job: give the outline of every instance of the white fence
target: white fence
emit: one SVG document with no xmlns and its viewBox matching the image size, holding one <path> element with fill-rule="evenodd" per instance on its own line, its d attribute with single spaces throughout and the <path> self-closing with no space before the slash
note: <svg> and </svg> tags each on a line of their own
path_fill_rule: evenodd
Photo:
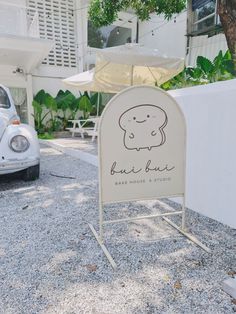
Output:
<svg viewBox="0 0 236 314">
<path fill-rule="evenodd" d="M 224 52 L 228 49 L 226 40 L 224 34 L 220 34 L 210 37 L 207 35 L 198 36 L 194 37 L 190 37 L 189 46 L 189 50 L 188 54 L 186 58 L 186 64 L 189 66 L 195 66 L 196 64 L 196 60 L 198 56 L 204 56 L 211 60 L 215 59 L 214 58 L 219 52 L 221 50 Z"/>
<path fill-rule="evenodd" d="M 236 229 L 236 203 L 235 199 L 236 189 L 236 124 L 235 120 L 236 114 L 236 79 L 228 81 L 220 82 L 207 85 L 188 88 L 172 91 L 170 93 L 179 103 L 185 115 L 187 124 L 187 184 L 186 199 L 188 207 L 200 213 L 217 220 L 230 226 Z"/>
</svg>

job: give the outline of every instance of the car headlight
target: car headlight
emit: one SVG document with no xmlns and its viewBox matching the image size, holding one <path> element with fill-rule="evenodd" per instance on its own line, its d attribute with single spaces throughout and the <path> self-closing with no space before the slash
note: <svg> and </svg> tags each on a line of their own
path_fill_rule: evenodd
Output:
<svg viewBox="0 0 236 314">
<path fill-rule="evenodd" d="M 20 152 L 25 152 L 29 147 L 29 142 L 25 136 L 19 135 L 17 135 L 13 137 L 10 142 L 10 148 L 15 152 L 22 153 Z"/>
</svg>

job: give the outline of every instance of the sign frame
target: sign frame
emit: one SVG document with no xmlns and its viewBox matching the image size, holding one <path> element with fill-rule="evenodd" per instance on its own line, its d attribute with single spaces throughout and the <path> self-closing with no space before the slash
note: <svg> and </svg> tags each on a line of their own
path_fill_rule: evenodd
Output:
<svg viewBox="0 0 236 314">
<path fill-rule="evenodd" d="M 186 195 L 186 148 L 187 138 L 186 123 L 184 115 L 180 107 L 174 98 L 166 92 L 159 88 L 149 86 L 142 85 L 138 86 L 132 86 L 125 89 L 113 97 L 106 106 L 104 110 L 100 119 L 98 134 L 98 145 L 99 167 L 99 234 L 95 229 L 92 224 L 88 224 L 91 230 L 102 249 L 114 270 L 117 266 L 115 262 L 108 250 L 104 244 L 104 229 L 105 225 L 110 224 L 128 222 L 144 219 L 151 219 L 159 217 L 161 218 L 183 235 L 207 252 L 210 253 L 210 249 L 203 244 L 186 230 L 186 207 L 185 203 Z M 169 98 L 174 102 L 182 118 L 184 125 L 183 127 L 184 131 L 184 135 L 183 170 L 183 193 L 166 195 L 156 197 L 152 198 L 149 197 L 145 198 L 126 199 L 111 201 L 107 201 L 103 200 L 103 182 L 102 177 L 103 167 L 102 169 L 103 161 L 102 163 L 103 158 L 101 146 L 101 126 L 103 122 L 103 119 L 109 107 L 121 94 L 144 87 L 155 90 L 157 90 L 162 93 Z M 104 220 L 104 211 L 103 206 L 106 204 L 112 204 L 116 203 L 137 201 L 140 200 L 156 200 L 160 206 L 166 210 L 166 212 L 161 214 L 147 215 L 143 215 L 134 217 L 110 220 Z M 159 199 L 166 197 L 182 197 L 182 209 L 177 211 Z M 167 217 L 181 214 L 182 218 L 181 223 L 181 228 L 174 223 Z"/>
</svg>

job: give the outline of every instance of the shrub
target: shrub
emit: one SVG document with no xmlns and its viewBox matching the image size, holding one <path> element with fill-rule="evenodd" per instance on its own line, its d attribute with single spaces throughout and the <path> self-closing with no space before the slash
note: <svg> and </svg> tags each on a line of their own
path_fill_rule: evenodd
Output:
<svg viewBox="0 0 236 314">
<path fill-rule="evenodd" d="M 79 97 L 76 98 L 71 92 L 67 90 L 65 91 L 59 90 L 55 98 L 53 97 L 42 89 L 35 95 L 32 103 L 34 110 L 35 127 L 39 135 L 40 134 L 50 134 L 55 131 L 59 131 L 64 130 L 68 127 L 69 121 L 75 119 L 78 112 L 82 113 L 81 119 L 87 119 L 91 115 L 100 115 L 104 107 L 102 104 L 102 97 L 100 93 L 95 93 L 91 96 L 86 92 L 83 94 L 80 93 Z M 97 112 L 97 107 L 99 109 Z"/>
<path fill-rule="evenodd" d="M 176 76 L 170 80 L 161 85 L 161 89 L 162 88 L 166 90 L 182 88 L 192 86 L 206 84 L 230 79 L 234 78 L 234 73 L 233 64 L 229 50 L 224 55 L 221 50 L 218 55 L 212 61 L 202 56 L 198 56 L 195 67 L 187 67 L 180 73 Z"/>
</svg>

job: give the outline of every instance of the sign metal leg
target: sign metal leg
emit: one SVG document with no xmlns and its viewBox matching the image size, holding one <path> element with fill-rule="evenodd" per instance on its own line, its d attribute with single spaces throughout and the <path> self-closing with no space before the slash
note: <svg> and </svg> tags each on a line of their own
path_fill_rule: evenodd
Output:
<svg viewBox="0 0 236 314">
<path fill-rule="evenodd" d="M 99 234 L 100 242 L 103 243 L 104 239 L 103 223 L 103 209 L 102 204 L 103 203 L 99 202 Z"/>
<path fill-rule="evenodd" d="M 186 231 L 186 212 L 185 199 L 185 195 L 183 196 L 182 211 L 182 230 L 185 231 Z"/>
<path fill-rule="evenodd" d="M 186 237 L 197 245 L 208 253 L 211 253 L 211 250 L 202 243 L 195 237 L 191 234 L 183 230 L 174 223 L 169 219 L 165 217 L 162 217 L 163 221 L 164 220 L 174 228 L 177 230 Z"/>
<path fill-rule="evenodd" d="M 158 200 L 158 203 L 165 209 L 169 211 L 165 213 L 147 216 L 135 217 L 131 218 L 121 219 L 106 221 L 103 220 L 103 207 L 101 201 L 99 204 L 99 235 L 91 224 L 88 224 L 92 232 L 108 260 L 113 268 L 113 269 L 117 269 L 117 265 L 109 252 L 104 244 L 104 224 L 126 222 L 126 221 L 130 222 L 135 220 L 139 220 L 143 219 L 160 217 L 179 232 L 208 253 L 211 253 L 211 250 L 197 239 L 196 237 L 186 231 L 186 216 L 185 197 L 183 197 L 182 211 L 176 211 L 170 206 L 162 201 Z M 177 226 L 177 225 L 165 216 L 179 215 L 180 213 L 182 216 L 182 222 L 181 227 Z"/>
<path fill-rule="evenodd" d="M 101 242 L 100 237 L 94 228 L 91 224 L 88 224 L 97 241 L 101 247 L 101 248 L 103 251 L 108 260 L 113 268 L 114 269 L 118 268 L 117 267 L 117 265 L 109 252 L 103 243 Z"/>
</svg>

